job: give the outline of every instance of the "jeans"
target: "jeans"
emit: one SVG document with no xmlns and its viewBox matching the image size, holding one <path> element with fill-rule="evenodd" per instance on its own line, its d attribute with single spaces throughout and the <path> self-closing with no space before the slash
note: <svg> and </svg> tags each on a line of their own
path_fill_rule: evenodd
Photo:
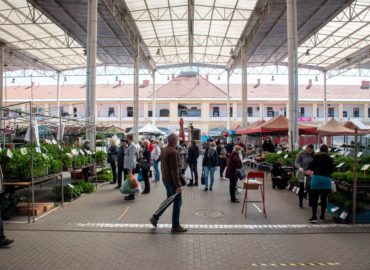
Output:
<svg viewBox="0 0 370 270">
<path fill-rule="evenodd" d="M 215 167 L 205 166 L 204 165 L 205 181 L 205 188 L 208 188 L 208 176 L 210 176 L 211 183 L 210 184 L 211 189 L 214 183 L 214 177 Z"/>
<path fill-rule="evenodd" d="M 178 228 L 180 225 L 180 211 L 182 203 L 182 194 L 180 193 L 175 199 L 173 203 L 172 223 L 172 228 Z M 167 193 L 167 198 L 175 194 L 176 192 L 176 187 L 174 183 L 164 183 Z M 154 215 L 154 219 L 155 218 L 158 220 L 165 211 L 167 209 L 165 209 L 156 215 Z"/>
<path fill-rule="evenodd" d="M 143 181 L 144 181 L 145 186 L 144 188 L 143 193 L 149 193 L 150 191 L 149 175 L 149 170 L 142 170 Z"/>
<path fill-rule="evenodd" d="M 113 160 L 111 163 L 110 161 L 111 170 L 112 168 L 113 179 L 113 183 L 116 183 L 117 181 L 117 171 L 116 164 Z"/>
<path fill-rule="evenodd" d="M 1 212 L 0 214 L 0 242 L 4 241 L 5 240 L 4 229 L 3 222 L 1 216 Z"/>
<path fill-rule="evenodd" d="M 123 167 L 118 166 L 118 175 L 117 180 L 118 180 L 117 184 L 120 188 L 122 184 L 122 178 L 124 169 L 123 168 Z"/>
<path fill-rule="evenodd" d="M 195 178 L 195 183 L 198 183 L 198 176 L 197 163 L 192 163 L 194 164 L 189 164 L 189 167 L 191 172 L 192 178 L 191 182 L 192 184 Z"/>
<path fill-rule="evenodd" d="M 235 201 L 236 199 L 235 192 L 236 194 L 236 189 L 238 178 L 238 176 L 236 175 L 232 177 L 230 177 L 229 182 L 230 180 L 229 186 L 229 190 L 231 201 Z"/>
<path fill-rule="evenodd" d="M 323 219 L 325 218 L 325 214 L 327 206 L 327 202 L 328 196 L 331 192 L 331 190 L 322 190 L 314 189 L 316 190 L 311 190 L 312 194 L 312 217 L 315 218 L 316 218 L 318 203 L 319 198 L 320 198 L 321 204 L 321 214 L 320 218 Z"/>
<path fill-rule="evenodd" d="M 305 186 L 303 182 L 299 182 L 299 205 L 302 206 L 303 206 L 304 190 L 304 186 Z"/>
<path fill-rule="evenodd" d="M 155 181 L 160 181 L 160 176 L 159 163 L 160 161 L 158 160 L 156 161 L 154 161 L 154 165 L 155 177 Z"/>
</svg>

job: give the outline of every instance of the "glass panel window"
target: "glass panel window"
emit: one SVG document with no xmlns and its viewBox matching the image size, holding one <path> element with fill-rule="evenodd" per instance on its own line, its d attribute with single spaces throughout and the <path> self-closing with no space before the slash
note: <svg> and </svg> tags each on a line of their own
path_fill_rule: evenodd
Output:
<svg viewBox="0 0 370 270">
<path fill-rule="evenodd" d="M 348 115 L 347 111 L 343 111 L 343 117 L 348 117 Z"/>
<path fill-rule="evenodd" d="M 108 117 L 115 117 L 115 112 L 114 107 L 109 107 L 108 112 Z"/>
<path fill-rule="evenodd" d="M 359 110 L 359 108 L 353 108 L 353 116 L 354 118 L 358 118 L 360 113 Z"/>
<path fill-rule="evenodd" d="M 127 107 L 127 117 L 133 117 L 133 107 Z"/>
<path fill-rule="evenodd" d="M 305 115 L 305 108 L 304 107 L 300 107 L 299 114 L 300 117 L 304 117 Z"/>
<path fill-rule="evenodd" d="M 230 106 L 230 117 L 233 117 L 233 107 Z M 369 110 L 369 112 L 370 112 L 370 111 Z"/>
<path fill-rule="evenodd" d="M 321 117 L 318 115 L 320 115 L 320 111 L 318 107 L 317 109 L 317 113 L 316 111 L 317 117 Z"/>
<path fill-rule="evenodd" d="M 152 117 L 153 116 L 153 112 L 154 111 L 150 110 L 148 112 L 148 117 Z"/>
<path fill-rule="evenodd" d="M 370 108 L 368 108 L 368 117 L 370 117 Z"/>
<path fill-rule="evenodd" d="M 253 115 L 253 107 L 248 107 L 247 110 L 248 117 L 252 117 Z"/>
<path fill-rule="evenodd" d="M 213 117 L 219 117 L 220 116 L 220 112 L 219 107 L 213 107 L 213 115 L 212 113 Z"/>
<path fill-rule="evenodd" d="M 328 110 L 328 117 L 334 117 L 334 108 L 333 107 L 329 107 Z"/>
<path fill-rule="evenodd" d="M 178 107 L 178 117 L 201 117 L 201 113 L 200 104 L 199 106 L 197 105 L 179 104 Z"/>
<path fill-rule="evenodd" d="M 267 117 L 274 117 L 274 114 L 273 107 L 267 107 Z"/>
<path fill-rule="evenodd" d="M 169 110 L 167 109 L 161 109 L 159 112 L 159 116 L 162 117 L 169 117 Z"/>
<path fill-rule="evenodd" d="M 77 111 L 78 113 L 77 108 L 78 107 L 73 107 L 73 116 L 76 117 L 77 117 Z"/>
</svg>

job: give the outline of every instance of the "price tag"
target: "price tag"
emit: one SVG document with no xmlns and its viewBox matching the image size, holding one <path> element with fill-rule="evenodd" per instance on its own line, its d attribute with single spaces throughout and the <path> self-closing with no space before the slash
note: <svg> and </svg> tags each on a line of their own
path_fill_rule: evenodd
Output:
<svg viewBox="0 0 370 270">
<path fill-rule="evenodd" d="M 45 143 L 47 144 L 51 144 L 51 141 L 49 139 L 45 139 Z"/>
<path fill-rule="evenodd" d="M 80 155 L 85 156 L 85 152 L 81 149 L 79 151 Z"/>
<path fill-rule="evenodd" d="M 277 150 L 277 154 L 282 154 L 282 151 L 280 149 L 278 152 Z"/>
<path fill-rule="evenodd" d="M 337 207 L 333 207 L 332 209 L 331 207 L 331 210 L 333 213 L 339 210 L 341 208 Z"/>
<path fill-rule="evenodd" d="M 96 150 L 97 152 L 102 151 L 102 147 L 96 147 Z"/>
<path fill-rule="evenodd" d="M 49 157 L 44 153 L 41 155 L 43 156 L 45 160 L 49 160 Z"/>
<path fill-rule="evenodd" d="M 70 153 L 66 153 L 67 156 L 71 158 L 72 158 L 72 155 Z"/>
<path fill-rule="evenodd" d="M 67 184 L 67 186 L 73 189 L 75 187 L 71 184 Z"/>
<path fill-rule="evenodd" d="M 7 157 L 12 158 L 13 154 L 11 150 L 9 149 L 7 149 L 7 155 L 6 153 Z"/>
<path fill-rule="evenodd" d="M 35 146 L 35 149 L 37 153 L 41 153 L 41 149 L 38 145 L 36 148 Z"/>
<path fill-rule="evenodd" d="M 362 171 L 366 171 L 370 168 L 370 164 L 365 164 L 361 169 Z"/>
<path fill-rule="evenodd" d="M 58 142 L 54 139 L 51 141 L 53 142 L 51 143 L 56 145 L 57 143 Z"/>
<path fill-rule="evenodd" d="M 343 162 L 339 164 L 335 167 L 337 168 L 341 168 L 345 163 Z"/>
<path fill-rule="evenodd" d="M 78 155 L 78 151 L 75 149 L 71 149 L 71 153 L 73 156 L 77 156 Z"/>
<path fill-rule="evenodd" d="M 288 189 L 289 190 L 291 186 L 291 184 L 289 184 L 286 189 Z"/>
<path fill-rule="evenodd" d="M 363 152 L 358 152 L 357 155 L 358 159 L 359 158 L 363 155 Z"/>
<path fill-rule="evenodd" d="M 89 155 L 92 155 L 92 152 L 89 150 L 88 150 L 85 152 Z"/>
<path fill-rule="evenodd" d="M 345 211 L 343 211 L 340 215 L 339 217 L 344 220 L 345 218 L 346 220 L 346 218 L 348 215 L 349 214 Z"/>
<path fill-rule="evenodd" d="M 287 154 L 285 156 L 284 154 L 284 159 L 286 159 L 290 156 Z"/>
<path fill-rule="evenodd" d="M 25 148 L 20 148 L 20 152 L 22 155 L 26 155 L 27 153 L 27 149 Z"/>
<path fill-rule="evenodd" d="M 295 193 L 298 194 L 300 190 L 300 188 L 296 188 L 296 189 Z"/>
<path fill-rule="evenodd" d="M 294 191 L 294 194 L 297 188 L 295 185 L 292 190 L 293 193 Z"/>
</svg>

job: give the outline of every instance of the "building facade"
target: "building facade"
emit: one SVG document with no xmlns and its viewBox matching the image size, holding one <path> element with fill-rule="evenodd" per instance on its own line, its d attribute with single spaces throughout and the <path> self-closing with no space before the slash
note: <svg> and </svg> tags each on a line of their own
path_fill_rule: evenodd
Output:
<svg viewBox="0 0 370 270">
<path fill-rule="evenodd" d="M 155 85 L 155 120 L 157 126 L 167 128 L 172 131 L 178 129 L 180 116 L 184 119 L 186 125 L 191 123 L 205 133 L 214 128 L 227 128 L 227 85 L 214 85 L 202 76 L 176 76 L 165 85 Z M 133 127 L 133 86 L 119 82 L 113 85 L 97 85 L 97 97 L 96 110 L 98 123 L 104 125 L 114 125 L 126 128 Z M 340 121 L 345 121 L 352 117 L 368 123 L 370 118 L 370 93 L 369 89 L 354 85 L 349 86 L 339 85 L 327 85 L 327 117 L 334 117 Z M 288 85 L 266 84 L 261 83 L 254 85 L 248 85 L 248 123 L 261 119 L 269 119 L 277 115 L 283 115 L 289 117 L 288 94 Z M 4 95 L 6 104 L 14 104 L 33 100 L 37 107 L 33 110 L 51 110 L 57 106 L 57 86 L 34 85 L 33 87 L 15 86 L 8 86 Z M 298 113 L 300 123 L 315 124 L 324 122 L 324 89 L 322 85 L 299 85 L 299 103 Z M 63 114 L 81 118 L 85 116 L 85 102 L 86 88 L 81 85 L 61 85 L 60 90 L 60 103 Z M 139 90 L 140 101 L 139 108 L 139 116 L 140 126 L 152 121 L 153 113 L 153 87 L 149 81 L 144 81 Z M 230 115 L 231 127 L 239 125 L 242 117 L 241 94 L 241 85 L 230 84 Z M 27 104 L 13 106 L 19 110 L 27 110 Z"/>
</svg>

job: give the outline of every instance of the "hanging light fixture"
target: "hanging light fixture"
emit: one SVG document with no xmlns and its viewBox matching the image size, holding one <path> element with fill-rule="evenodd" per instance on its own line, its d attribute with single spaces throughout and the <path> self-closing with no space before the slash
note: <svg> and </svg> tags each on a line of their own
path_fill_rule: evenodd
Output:
<svg viewBox="0 0 370 270">
<path fill-rule="evenodd" d="M 306 56 L 310 56 L 310 49 L 307 49 L 305 54 Z"/>
<path fill-rule="evenodd" d="M 87 54 L 87 49 L 85 49 L 83 51 L 85 57 Z"/>
<path fill-rule="evenodd" d="M 67 78 L 68 77 L 64 76 L 64 82 L 67 82 Z"/>
<path fill-rule="evenodd" d="M 116 83 L 118 80 L 118 76 L 116 76 L 115 79 Z"/>
<path fill-rule="evenodd" d="M 315 79 L 315 81 L 318 81 L 318 76 L 316 76 Z"/>
<path fill-rule="evenodd" d="M 156 54 L 158 56 L 162 55 L 161 54 L 161 52 L 160 48 L 158 48 Z"/>
<path fill-rule="evenodd" d="M 230 56 L 234 56 L 234 51 L 232 47 L 230 50 L 230 54 L 229 52 Z"/>
<path fill-rule="evenodd" d="M 168 75 L 167 78 L 168 82 L 170 79 L 170 77 Z"/>
<path fill-rule="evenodd" d="M 219 74 L 217 79 L 218 81 L 221 80 L 220 76 Z"/>
<path fill-rule="evenodd" d="M 16 83 L 15 82 L 15 78 L 12 79 L 12 84 Z"/>
<path fill-rule="evenodd" d="M 271 81 L 275 81 L 274 75 L 272 75 L 271 80 Z"/>
</svg>

